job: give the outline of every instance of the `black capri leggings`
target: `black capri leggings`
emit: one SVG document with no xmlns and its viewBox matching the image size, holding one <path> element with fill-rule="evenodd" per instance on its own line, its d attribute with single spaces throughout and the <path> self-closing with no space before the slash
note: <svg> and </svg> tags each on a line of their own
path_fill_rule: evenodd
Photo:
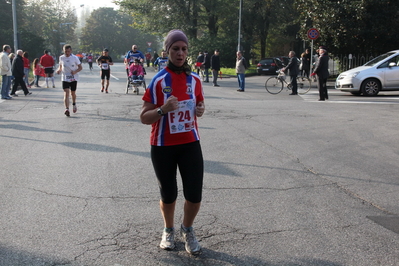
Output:
<svg viewBox="0 0 399 266">
<path fill-rule="evenodd" d="M 177 198 L 178 191 L 177 184 L 177 168 L 178 166 L 182 180 L 184 197 L 188 201 L 195 203 L 201 202 L 202 198 L 203 174 L 204 169 L 202 151 L 199 141 L 180 145 L 168 146 L 151 146 L 151 157 L 155 173 L 157 177 L 161 195 L 162 202 L 169 204 L 174 202 Z"/>
</svg>

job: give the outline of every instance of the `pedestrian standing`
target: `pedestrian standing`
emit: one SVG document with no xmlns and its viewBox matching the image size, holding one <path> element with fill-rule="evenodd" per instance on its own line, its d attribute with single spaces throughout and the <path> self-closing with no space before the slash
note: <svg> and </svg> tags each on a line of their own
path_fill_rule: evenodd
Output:
<svg viewBox="0 0 399 266">
<path fill-rule="evenodd" d="M 324 101 L 329 98 L 328 97 L 327 82 L 329 75 L 328 67 L 329 57 L 327 53 L 327 48 L 324 46 L 320 46 L 318 51 L 319 55 L 319 56 L 316 63 L 315 68 L 311 76 L 317 75 L 317 79 L 319 92 L 319 101 Z"/>
<path fill-rule="evenodd" d="M 212 55 L 211 60 L 211 67 L 213 79 L 213 86 L 218 87 L 220 86 L 217 84 L 217 80 L 220 69 L 220 58 L 219 53 L 220 53 L 218 49 L 217 48 L 214 52 L 214 55 Z"/>
<path fill-rule="evenodd" d="M 25 95 L 25 96 L 30 95 L 33 93 L 29 92 L 26 86 L 24 79 L 25 76 L 24 71 L 24 63 L 22 55 L 23 55 L 23 51 L 22 50 L 18 50 L 16 56 L 13 61 L 12 66 L 12 73 L 14 77 L 14 84 L 11 92 L 11 96 L 15 97 L 18 96 L 16 93 L 18 86 L 19 85 L 20 85 Z"/>
<path fill-rule="evenodd" d="M 9 95 L 11 85 L 12 67 L 9 55 L 11 52 L 11 48 L 9 45 L 5 44 L 4 46 L 3 44 L 3 50 L 0 56 L 0 70 L 2 78 L 1 97 L 3 99 L 9 100 L 13 98 Z"/>
<path fill-rule="evenodd" d="M 39 82 L 40 76 L 44 75 L 44 71 L 42 67 L 39 62 L 39 58 L 35 58 L 33 61 L 32 65 L 34 77 L 35 77 L 34 81 L 34 85 L 37 87 L 41 87 L 39 85 Z"/>
<path fill-rule="evenodd" d="M 211 65 L 210 60 L 210 56 L 207 51 L 204 51 L 204 59 L 203 63 L 205 71 L 204 70 L 205 74 L 205 81 L 203 81 L 209 83 L 209 70 Z"/>
<path fill-rule="evenodd" d="M 143 104 L 140 118 L 142 123 L 152 125 L 151 136 L 151 154 L 152 162 L 158 181 L 161 194 L 160 207 L 164 222 L 164 228 L 160 248 L 168 250 L 173 249 L 175 245 L 175 239 L 174 216 L 178 189 L 176 177 L 178 167 L 183 185 L 183 192 L 185 199 L 183 220 L 180 228 L 180 232 L 185 244 L 186 251 L 191 254 L 198 254 L 201 249 L 192 226 L 200 208 L 202 197 L 203 173 L 203 160 L 198 131 L 197 118 L 202 116 L 205 110 L 202 82 L 197 75 L 193 75 L 187 61 L 188 49 L 188 40 L 185 34 L 179 30 L 171 30 L 164 40 L 164 47 L 169 59 L 167 67 L 162 70 L 155 75 L 143 97 Z"/>
<path fill-rule="evenodd" d="M 200 50 L 198 57 L 197 57 L 195 66 L 196 66 L 197 75 L 199 75 L 200 71 L 203 66 L 204 59 L 204 55 Z"/>
<path fill-rule="evenodd" d="M 286 67 L 281 70 L 284 72 L 287 70 L 290 77 L 290 83 L 292 87 L 292 93 L 289 95 L 298 95 L 297 88 L 297 78 L 299 70 L 298 67 L 298 60 L 294 51 L 290 51 L 288 56 L 289 56 L 290 59 L 289 62 Z"/>
<path fill-rule="evenodd" d="M 247 66 L 246 59 L 242 56 L 242 52 L 240 51 L 239 51 L 235 54 L 237 55 L 236 60 L 236 74 L 238 79 L 239 89 L 236 91 L 243 92 L 245 91 L 245 73 Z"/>
<path fill-rule="evenodd" d="M 70 101 L 69 98 L 71 94 L 72 100 L 73 112 L 75 113 L 77 112 L 76 99 L 76 95 L 77 83 L 79 79 L 79 73 L 82 69 L 82 67 L 80 59 L 72 53 L 72 48 L 70 44 L 65 44 L 63 48 L 64 54 L 60 56 L 59 61 L 59 66 L 57 70 L 57 74 L 61 74 L 62 87 L 64 92 L 64 100 L 65 110 L 64 114 L 69 117 L 70 116 L 69 105 Z"/>
</svg>

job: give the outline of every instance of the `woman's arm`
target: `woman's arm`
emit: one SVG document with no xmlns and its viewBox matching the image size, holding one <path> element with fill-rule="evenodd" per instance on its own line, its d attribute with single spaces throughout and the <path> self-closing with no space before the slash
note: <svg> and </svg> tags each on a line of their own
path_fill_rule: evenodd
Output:
<svg viewBox="0 0 399 266">
<path fill-rule="evenodd" d="M 156 105 L 149 102 L 144 102 L 142 108 L 140 115 L 140 119 L 143 124 L 152 124 L 156 122 L 162 117 L 158 112 L 158 108 L 162 108 L 161 109 L 164 114 L 175 110 L 178 109 L 178 100 L 175 96 L 171 95 L 166 101 L 165 104 L 157 108 L 157 106 Z"/>
</svg>

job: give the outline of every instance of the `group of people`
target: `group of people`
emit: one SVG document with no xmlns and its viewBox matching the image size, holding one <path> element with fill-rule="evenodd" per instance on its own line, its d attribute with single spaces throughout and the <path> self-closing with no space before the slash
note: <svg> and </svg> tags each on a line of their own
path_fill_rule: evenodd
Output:
<svg viewBox="0 0 399 266">
<path fill-rule="evenodd" d="M 164 48 L 161 57 L 157 58 L 159 66 L 159 70 L 150 83 L 142 98 L 143 102 L 139 120 L 144 124 L 151 125 L 150 141 L 151 149 L 151 159 L 160 191 L 160 208 L 164 227 L 159 245 L 161 249 L 170 250 L 176 247 L 175 209 L 178 191 L 177 182 L 177 168 L 182 179 L 183 193 L 185 200 L 182 219 L 179 230 L 187 252 L 191 254 L 198 254 L 201 250 L 201 246 L 195 235 L 193 227 L 195 219 L 200 209 L 202 198 L 204 164 L 197 121 L 197 117 L 202 117 L 205 111 L 204 94 L 201 80 L 192 70 L 187 61 L 189 46 L 187 35 L 180 30 L 172 30 L 167 35 L 164 41 Z M 62 86 L 64 93 L 65 115 L 69 116 L 70 94 L 72 98 L 73 113 L 77 111 L 76 100 L 76 90 L 82 65 L 78 57 L 72 54 L 72 49 L 70 45 L 66 45 L 62 48 L 64 53 L 59 60 L 59 66 L 55 73 L 61 74 Z M 321 99 L 329 98 L 323 86 L 328 76 L 328 57 L 325 47 L 319 47 L 319 56 L 312 74 L 319 76 L 320 95 Z M 142 65 L 145 59 L 144 55 L 138 50 L 137 45 L 133 45 L 132 50 L 125 55 L 125 63 L 128 76 L 146 74 Z M 217 73 L 220 69 L 219 51 L 215 50 L 212 58 L 205 52 L 200 54 L 197 60 L 207 70 L 212 69 L 214 78 L 213 85 L 217 87 Z M 113 63 L 107 49 L 104 49 L 101 57 L 96 60 L 101 69 L 102 86 L 101 91 L 107 92 L 109 82 L 104 83 L 104 79 L 109 80 L 110 67 Z M 236 54 L 236 71 L 240 92 L 245 92 L 245 71 L 248 65 L 240 50 Z M 1 58 L 1 72 L 3 76 L 3 86 L 10 86 L 5 77 L 11 76 L 11 69 L 8 55 L 12 49 L 8 46 L 4 46 Z M 294 51 L 289 52 L 290 61 L 284 70 L 289 70 L 293 86 L 293 94 L 298 93 L 295 83 L 298 72 L 298 63 Z M 22 51 L 17 51 L 19 69 L 18 82 L 23 83 L 23 68 Z M 45 73 L 50 74 L 51 59 L 47 64 L 45 57 L 39 63 L 45 67 Z M 204 82 L 209 82 L 209 76 Z M 24 91 L 27 96 L 29 91 Z"/>
<path fill-rule="evenodd" d="M 18 86 L 21 86 L 25 96 L 33 94 L 28 90 L 25 77 L 29 73 L 26 73 L 24 59 L 22 50 L 17 50 L 15 55 L 12 54 L 10 45 L 3 45 L 3 50 L 0 56 L 0 66 L 2 78 L 1 97 L 3 99 L 9 100 L 13 98 L 18 96 L 16 93 Z M 14 80 L 12 85 L 12 76 Z"/>
<path fill-rule="evenodd" d="M 220 65 L 220 51 L 216 48 L 213 55 L 209 55 L 207 51 L 201 52 L 203 51 L 200 51 L 198 57 L 197 57 L 195 66 L 197 71 L 198 76 L 202 67 L 204 70 L 205 79 L 204 82 L 208 83 L 209 81 L 209 70 L 213 71 L 212 72 L 213 82 L 213 86 L 218 87 L 217 81 L 221 66 Z"/>
<path fill-rule="evenodd" d="M 328 99 L 327 80 L 329 76 L 329 72 L 328 67 L 329 58 L 326 46 L 320 46 L 316 53 L 317 59 L 314 66 L 312 73 L 309 75 L 311 69 L 310 50 L 306 49 L 305 53 L 301 55 L 301 59 L 300 64 L 298 69 L 298 60 L 294 51 L 290 51 L 288 55 L 290 59 L 288 64 L 282 70 L 283 72 L 287 70 L 290 77 L 290 83 L 292 86 L 292 93 L 289 95 L 297 95 L 297 77 L 299 73 L 299 70 L 303 71 L 303 75 L 309 77 L 317 76 L 317 81 L 319 92 L 319 101 L 324 101 Z"/>
</svg>

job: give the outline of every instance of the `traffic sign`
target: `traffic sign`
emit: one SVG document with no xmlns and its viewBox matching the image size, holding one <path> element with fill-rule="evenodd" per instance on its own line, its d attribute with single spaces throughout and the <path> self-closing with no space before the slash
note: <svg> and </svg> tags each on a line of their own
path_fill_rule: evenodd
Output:
<svg viewBox="0 0 399 266">
<path fill-rule="evenodd" d="M 317 39 L 320 35 L 319 31 L 315 28 L 312 28 L 308 30 L 307 35 L 309 39 L 313 40 Z"/>
<path fill-rule="evenodd" d="M 152 42 L 147 42 L 147 44 L 150 48 L 152 44 Z"/>
</svg>

